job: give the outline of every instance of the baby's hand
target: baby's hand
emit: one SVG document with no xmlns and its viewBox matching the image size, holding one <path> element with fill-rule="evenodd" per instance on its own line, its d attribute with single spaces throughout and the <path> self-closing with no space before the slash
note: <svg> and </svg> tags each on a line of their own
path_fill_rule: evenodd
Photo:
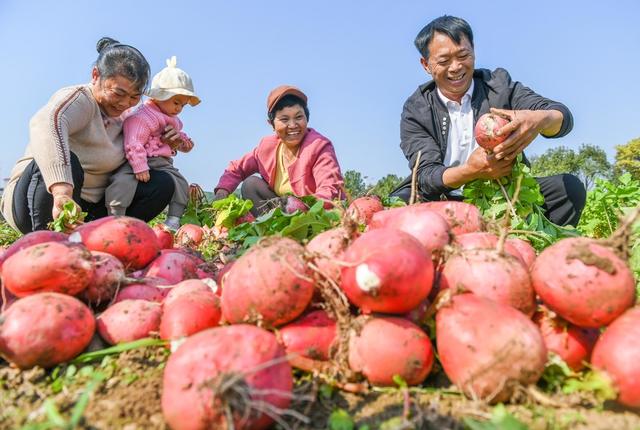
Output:
<svg viewBox="0 0 640 430">
<path fill-rule="evenodd" d="M 135 174 L 136 179 L 141 182 L 148 182 L 150 179 L 150 174 L 148 169 L 147 171 L 145 171 L 138 173 Z"/>
<path fill-rule="evenodd" d="M 191 151 L 191 150 L 194 146 L 194 144 L 192 140 L 187 138 L 181 140 L 180 151 L 185 152 L 185 153 Z"/>
</svg>

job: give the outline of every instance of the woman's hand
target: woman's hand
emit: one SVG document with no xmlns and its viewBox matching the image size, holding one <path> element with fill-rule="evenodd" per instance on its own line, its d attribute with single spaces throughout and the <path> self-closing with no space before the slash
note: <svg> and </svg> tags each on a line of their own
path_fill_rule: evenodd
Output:
<svg viewBox="0 0 640 430">
<path fill-rule="evenodd" d="M 150 175 L 149 170 L 148 170 L 138 173 L 135 174 L 136 179 L 141 182 L 148 182 L 150 179 Z"/>
<path fill-rule="evenodd" d="M 552 136 L 559 132 L 563 121 L 563 116 L 561 112 L 556 110 L 508 110 L 491 108 L 491 113 L 501 116 L 511 121 L 498 131 L 498 135 L 507 135 L 508 137 L 500 144 L 495 147 L 493 151 L 497 159 L 502 159 L 513 160 L 541 133 L 547 136 Z"/>
<path fill-rule="evenodd" d="M 227 197 L 228 197 L 229 193 L 228 191 L 223 189 L 219 189 L 215 194 L 214 197 L 214 201 L 223 199 Z"/>
<path fill-rule="evenodd" d="M 78 209 L 81 213 L 81 209 L 78 204 L 74 201 L 72 196 L 73 190 L 73 185 L 66 183 L 56 183 L 50 186 L 50 191 L 53 197 L 53 201 L 52 216 L 54 220 L 58 218 L 62 212 L 65 204 L 70 201 L 74 203 L 74 204 Z"/>
</svg>

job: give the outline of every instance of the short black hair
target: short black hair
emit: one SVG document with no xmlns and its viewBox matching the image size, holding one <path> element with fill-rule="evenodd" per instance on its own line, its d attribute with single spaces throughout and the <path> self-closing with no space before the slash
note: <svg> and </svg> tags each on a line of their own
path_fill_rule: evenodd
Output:
<svg viewBox="0 0 640 430">
<path fill-rule="evenodd" d="M 276 112 L 287 107 L 291 107 L 296 105 L 300 105 L 303 108 L 307 121 L 309 120 L 309 110 L 307 104 L 304 100 L 297 96 L 292 94 L 288 94 L 283 97 L 277 102 L 273 108 L 268 114 L 268 120 L 272 126 L 275 118 Z"/>
<path fill-rule="evenodd" d="M 418 34 L 415 39 L 414 44 L 424 59 L 428 59 L 429 53 L 428 46 L 433 37 L 436 32 L 442 33 L 448 36 L 458 44 L 460 44 L 463 36 L 468 39 L 472 47 L 474 46 L 473 41 L 473 34 L 470 25 L 464 19 L 452 16 L 444 15 L 435 19 L 425 26 Z"/>
<path fill-rule="evenodd" d="M 146 89 L 150 78 L 150 67 L 147 61 L 140 51 L 130 45 L 122 44 L 116 40 L 109 37 L 103 37 L 97 43 L 96 48 L 99 54 L 97 59 L 95 65 L 102 78 L 110 78 L 116 76 L 122 76 L 128 79 L 142 92 Z"/>
</svg>

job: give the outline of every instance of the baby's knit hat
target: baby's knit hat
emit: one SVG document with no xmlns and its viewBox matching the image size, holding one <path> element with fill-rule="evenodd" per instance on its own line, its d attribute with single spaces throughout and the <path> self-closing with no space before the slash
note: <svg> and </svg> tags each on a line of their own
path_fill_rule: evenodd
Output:
<svg viewBox="0 0 640 430">
<path fill-rule="evenodd" d="M 190 97 L 189 105 L 194 106 L 200 103 L 200 99 L 195 94 L 192 80 L 186 72 L 176 67 L 177 61 L 176 56 L 173 56 L 166 61 L 167 66 L 155 75 L 152 80 L 151 86 L 146 95 L 151 98 L 162 101 L 167 100 L 176 95 L 184 95 Z"/>
</svg>

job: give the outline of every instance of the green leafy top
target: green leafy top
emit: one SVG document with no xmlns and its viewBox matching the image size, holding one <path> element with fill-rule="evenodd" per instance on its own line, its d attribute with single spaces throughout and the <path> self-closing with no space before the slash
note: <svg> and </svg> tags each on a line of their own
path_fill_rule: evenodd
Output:
<svg viewBox="0 0 640 430">
<path fill-rule="evenodd" d="M 230 228 L 234 226 L 237 219 L 248 213 L 253 206 L 252 201 L 238 198 L 235 194 L 230 194 L 228 197 L 210 202 L 205 199 L 200 201 L 194 200 L 190 201 L 181 219 L 181 224 L 193 224 L 203 226 L 214 227 L 212 226 Z"/>
<path fill-rule="evenodd" d="M 522 162 L 522 158 L 520 154 L 513 167 L 511 174 L 499 180 L 476 180 L 464 185 L 463 194 L 466 202 L 476 205 L 485 217 L 495 221 L 503 219 L 507 212 L 510 211 L 510 228 L 517 236 L 522 236 L 532 244 L 537 250 L 541 250 L 562 238 L 576 236 L 577 232 L 574 228 L 558 226 L 545 217 L 543 208 L 544 198 L 541 193 L 539 185 L 531 173 L 529 167 Z M 518 191 L 517 200 L 512 202 L 517 189 Z"/>
<path fill-rule="evenodd" d="M 257 218 L 254 222 L 241 224 L 230 229 L 228 236 L 229 240 L 242 243 L 242 248 L 246 249 L 255 243 L 262 237 L 274 235 L 280 235 L 292 238 L 300 242 L 310 239 L 324 231 L 339 225 L 341 218 L 339 210 L 325 210 L 323 201 L 310 197 L 304 197 L 303 201 L 311 206 L 307 212 L 297 211 L 291 214 L 284 213 L 279 207 Z"/>
</svg>

